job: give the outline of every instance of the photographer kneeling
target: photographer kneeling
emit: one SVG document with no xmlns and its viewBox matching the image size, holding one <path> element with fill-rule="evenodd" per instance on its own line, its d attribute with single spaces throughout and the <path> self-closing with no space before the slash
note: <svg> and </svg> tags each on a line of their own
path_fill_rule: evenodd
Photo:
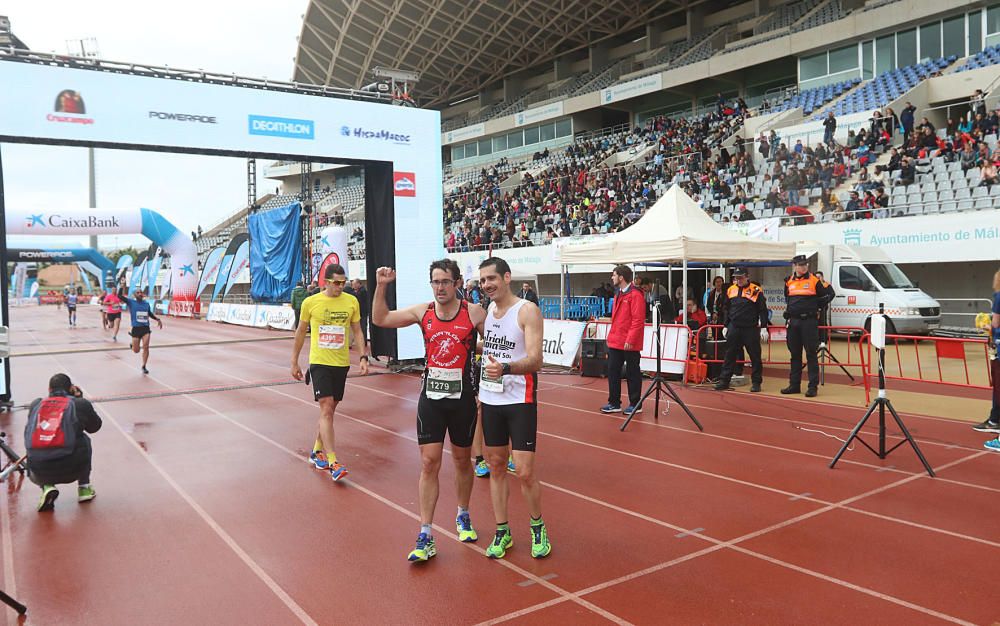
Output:
<svg viewBox="0 0 1000 626">
<path fill-rule="evenodd" d="M 43 489 L 37 508 L 39 512 L 52 510 L 59 492 L 54 485 L 78 482 L 78 502 L 86 502 L 95 498 L 96 494 L 90 483 L 92 449 L 88 433 L 95 433 L 102 427 L 102 421 L 88 400 L 83 399 L 81 390 L 73 384 L 66 374 L 59 373 L 49 378 L 49 397 L 36 399 L 31 405 L 25 431 L 24 439 L 27 452 L 29 478 Z"/>
</svg>

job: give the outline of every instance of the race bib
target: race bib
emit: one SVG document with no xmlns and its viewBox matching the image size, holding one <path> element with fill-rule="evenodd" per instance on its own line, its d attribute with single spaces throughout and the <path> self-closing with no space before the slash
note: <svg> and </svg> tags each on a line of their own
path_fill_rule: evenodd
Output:
<svg viewBox="0 0 1000 626">
<path fill-rule="evenodd" d="M 136 320 L 138 324 L 148 324 L 149 316 L 148 318 L 149 311 L 136 311 Z"/>
<path fill-rule="evenodd" d="M 115 303 L 111 304 L 111 309 L 113 313 L 115 313 L 120 312 L 122 308 L 120 303 Z"/>
<path fill-rule="evenodd" d="M 425 395 L 429 399 L 435 400 L 446 399 L 456 399 L 461 397 L 463 386 L 462 377 L 463 371 L 460 369 L 449 369 L 430 367 L 427 370 Z"/>
<path fill-rule="evenodd" d="M 340 349 L 344 347 L 346 340 L 346 330 L 344 326 L 334 325 L 320 325 L 319 330 L 318 343 L 318 347 L 328 349 Z"/>
<path fill-rule="evenodd" d="M 486 367 L 484 365 L 481 370 L 481 375 L 479 389 L 495 393 L 503 393 L 504 389 L 502 374 L 499 378 L 492 378 L 488 376 Z"/>
</svg>

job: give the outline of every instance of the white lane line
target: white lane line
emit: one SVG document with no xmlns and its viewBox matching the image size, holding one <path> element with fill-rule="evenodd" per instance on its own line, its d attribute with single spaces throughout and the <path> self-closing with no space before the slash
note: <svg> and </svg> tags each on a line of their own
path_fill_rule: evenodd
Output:
<svg viewBox="0 0 1000 626">
<path fill-rule="evenodd" d="M 627 621 L 586 600 L 576 597 L 570 592 L 506 560 L 495 561 L 500 565 L 514 571 L 519 575 L 544 587 L 568 601 L 572 601 L 617 624 L 630 624 Z M 302 460 L 302 456 L 274 440 L 235 420 L 195 398 L 187 395 L 182 395 L 186 398 L 223 419 L 284 451 L 292 456 L 298 461 Z M 345 483 L 413 520 L 420 521 L 419 515 L 379 494 L 359 484 L 353 479 Z M 485 555 L 485 550 L 469 543 L 461 542 L 456 534 L 435 524 L 434 528 L 442 535 L 448 537 L 464 547 Z M 291 399 L 314 408 L 315 404 L 296 396 L 291 395 L 272 388 L 268 387 L 262 389 Z M 337 415 L 365 425 L 370 425 L 369 423 L 338 410 Z M 245 380 L 235 375 L 206 366 L 205 367 L 239 380 Z M 416 443 L 416 439 L 404 438 Z M 383 429 L 392 434 L 399 434 Z"/>
<path fill-rule="evenodd" d="M 16 600 L 17 596 L 17 585 L 16 585 L 10 516 L 14 513 L 10 505 L 10 490 L 4 489 L 5 494 L 3 499 L 4 505 L 3 509 L 0 513 L 0 532 L 2 532 L 3 568 L 4 576 L 4 591 Z M 6 621 L 8 625 L 18 624 L 19 620 L 13 608 L 6 611 Z M 15 480 L 15 474 L 11 474 L 7 480 Z M 25 476 L 18 476 L 17 480 L 27 480 Z"/>
<path fill-rule="evenodd" d="M 723 548 L 734 547 L 738 544 L 838 508 L 848 509 L 847 505 L 857 501 L 914 481 L 926 479 L 923 473 L 910 475 L 900 480 L 845 499 L 837 503 L 828 503 L 823 507 L 768 527 L 727 541 L 723 541 L 658 520 L 661 525 L 677 529 L 716 544 L 697 552 L 598 585 L 569 595 L 576 597 L 581 596 L 649 574 Z M 969 624 L 961 619 L 846 581 L 740 547 L 740 552 L 850 589 L 954 623 Z M 651 520 L 656 519 L 583 495 L 586 500 L 600 504 L 640 518 Z M 351 420 L 408 440 L 413 438 L 348 415 Z M 350 385 L 383 395 L 413 402 L 411 398 L 383 391 L 352 382 Z M 986 452 L 978 452 L 941 466 L 942 470 L 984 455 Z M 631 456 L 640 456 L 553 435 L 548 435 L 569 441 Z M 311 406 L 306 400 L 268 387 L 267 390 Z M 716 475 L 717 477 L 766 489 L 792 496 L 798 495 Z M 997 545 L 993 542 L 944 531 L 948 534 L 975 541 Z M 530 607 L 516 612 L 517 616 L 533 612 Z M 507 615 L 489 621 L 494 624 L 506 620 Z M 583 496 L 565 488 L 557 488 L 561 492 Z M 668 463 L 646 457 L 640 457 L 650 461 L 672 465 Z M 550 601 L 542 604 L 547 607 L 560 602 Z M 811 498 L 805 498 L 818 504 L 824 501 Z M 926 530 L 941 531 L 932 527 L 925 527 Z M 691 470 L 682 466 L 676 466 L 682 469 Z M 543 483 L 548 487 L 553 487 L 547 483 Z M 700 473 L 713 474 L 696 470 Z M 542 607 L 536 606 L 534 611 Z M 898 522 L 906 523 L 904 519 Z"/>
<path fill-rule="evenodd" d="M 701 534 L 696 536 L 716 544 L 701 550 L 592 586 L 575 593 L 580 596 L 591 594 L 668 568 L 725 548 L 730 548 L 746 555 L 820 579 L 855 591 L 954 623 L 973 626 L 968 622 L 899 598 L 775 558 L 743 547 L 738 544 L 817 516 L 849 503 L 896 487 L 917 480 L 925 479 L 924 475 L 917 474 L 889 484 L 796 517 L 724 542 Z M 499 623 L 552 605 L 552 602 L 529 607 L 516 612 L 495 618 L 490 623 Z M 977 457 L 978 453 L 949 463 L 947 466 L 952 466 Z"/>
<path fill-rule="evenodd" d="M 131 435 L 126 432 L 117 419 L 113 417 L 106 407 L 94 408 L 103 413 L 129 443 L 196 513 L 248 567 L 302 623 L 308 626 L 319 626 L 316 622 L 266 572 L 211 516 L 145 451 Z M 61 369 L 69 371 L 57 357 L 51 356 Z M 165 382 L 153 378 L 160 384 L 170 388 Z"/>
</svg>

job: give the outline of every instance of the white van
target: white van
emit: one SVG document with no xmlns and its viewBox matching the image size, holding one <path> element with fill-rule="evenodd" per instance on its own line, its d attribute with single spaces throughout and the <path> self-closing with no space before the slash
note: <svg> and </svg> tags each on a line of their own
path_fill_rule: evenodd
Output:
<svg viewBox="0 0 1000 626">
<path fill-rule="evenodd" d="M 820 271 L 835 290 L 836 295 L 830 306 L 830 325 L 834 326 L 869 329 L 871 315 L 878 312 L 880 303 L 885 305 L 888 334 L 925 334 L 940 325 L 940 304 L 913 284 L 880 248 L 800 243 L 797 247 L 797 253 L 809 256 L 812 271 Z M 783 285 L 791 270 L 790 264 L 784 267 L 765 268 L 762 282 L 772 316 L 772 324 L 782 325 L 785 306 Z"/>
</svg>

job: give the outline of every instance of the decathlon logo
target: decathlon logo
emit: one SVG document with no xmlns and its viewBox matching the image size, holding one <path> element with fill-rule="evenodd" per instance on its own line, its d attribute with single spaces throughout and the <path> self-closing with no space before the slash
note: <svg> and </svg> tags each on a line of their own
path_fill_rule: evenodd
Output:
<svg viewBox="0 0 1000 626">
<path fill-rule="evenodd" d="M 393 190 L 394 196 L 409 197 L 415 197 L 416 193 L 415 174 L 411 172 L 393 172 Z"/>
<path fill-rule="evenodd" d="M 313 120 L 306 120 L 250 115 L 248 119 L 248 132 L 252 135 L 258 135 L 311 140 L 315 139 L 315 126 Z"/>
<path fill-rule="evenodd" d="M 48 114 L 46 119 L 51 122 L 68 123 L 87 125 L 95 124 L 93 118 L 85 117 L 86 111 L 86 107 L 83 99 L 80 93 L 74 90 L 65 89 L 61 91 L 57 96 L 53 108 L 54 113 Z"/>
</svg>

